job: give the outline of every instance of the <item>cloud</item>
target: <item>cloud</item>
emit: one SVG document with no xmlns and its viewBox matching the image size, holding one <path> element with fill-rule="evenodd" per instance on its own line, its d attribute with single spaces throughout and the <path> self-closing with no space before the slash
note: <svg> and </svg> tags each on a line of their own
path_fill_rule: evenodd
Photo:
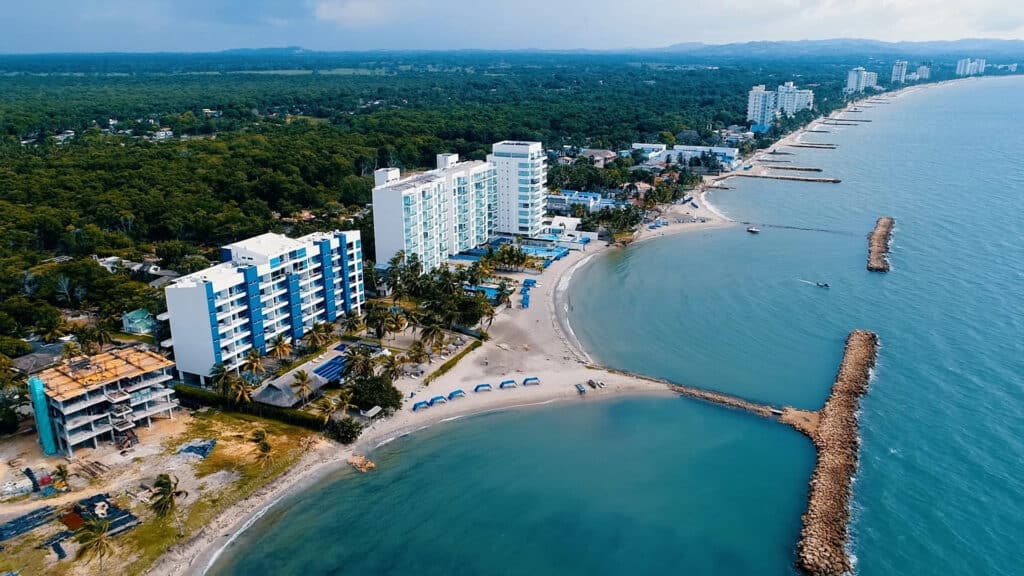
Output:
<svg viewBox="0 0 1024 576">
<path fill-rule="evenodd" d="M 314 15 L 317 21 L 332 23 L 339 26 L 355 28 L 377 26 L 393 20 L 396 13 L 396 6 L 391 2 L 383 0 L 321 0 L 314 6 Z"/>
</svg>

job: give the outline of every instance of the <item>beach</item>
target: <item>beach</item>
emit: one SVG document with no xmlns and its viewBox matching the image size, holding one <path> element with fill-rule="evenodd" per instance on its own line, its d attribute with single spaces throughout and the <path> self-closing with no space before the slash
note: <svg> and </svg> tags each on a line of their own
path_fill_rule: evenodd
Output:
<svg viewBox="0 0 1024 576">
<path fill-rule="evenodd" d="M 596 364 L 575 338 L 567 317 L 571 305 L 567 292 L 574 272 L 603 252 L 624 248 L 602 242 L 591 242 L 585 251 L 572 251 L 569 256 L 553 263 L 543 274 L 529 273 L 502 274 L 518 282 L 532 277 L 538 284 L 530 292 L 535 305 L 523 310 L 514 295 L 514 309 L 501 309 L 490 329 L 488 341 L 462 358 L 455 367 L 428 385 L 406 376 L 395 383 L 405 397 L 402 408 L 389 418 L 378 420 L 366 429 L 357 443 L 347 447 L 323 440 L 286 474 L 222 513 L 201 532 L 168 551 L 147 573 L 156 576 L 201 575 L 211 568 L 225 546 L 280 501 L 302 491 L 329 474 L 349 466 L 347 459 L 356 454 L 365 454 L 394 439 L 439 423 L 491 411 L 542 405 L 563 401 L 584 401 L 628 395 L 653 394 L 673 394 L 664 383 L 608 371 Z M 674 223 L 652 231 L 643 226 L 632 242 L 732 226 L 700 197 L 699 207 L 673 205 L 662 209 L 662 217 Z M 467 396 L 425 410 L 411 411 L 414 402 L 462 388 Z M 592 380 L 605 382 L 606 388 L 587 388 L 582 399 L 574 386 Z M 514 389 L 498 389 L 499 382 L 512 378 L 520 384 Z M 675 218 L 686 216 L 705 218 L 705 222 L 675 223 Z M 474 386 L 481 383 L 492 383 L 493 391 L 473 393 Z M 537 386 L 522 386 L 523 378 L 537 376 L 542 383 Z"/>
</svg>

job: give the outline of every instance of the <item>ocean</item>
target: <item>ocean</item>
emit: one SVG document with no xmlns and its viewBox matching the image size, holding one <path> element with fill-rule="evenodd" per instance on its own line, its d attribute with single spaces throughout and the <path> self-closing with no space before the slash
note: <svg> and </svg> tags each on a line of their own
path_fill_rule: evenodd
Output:
<svg viewBox="0 0 1024 576">
<path fill-rule="evenodd" d="M 740 226 L 659 238 L 596 258 L 574 276 L 570 294 L 572 328 L 590 353 L 603 364 L 762 401 L 815 409 L 826 399 L 849 330 L 865 327 L 878 333 L 883 347 L 861 414 L 862 460 L 854 488 L 853 552 L 859 575 L 1024 574 L 1024 310 L 1024 130 L 1023 77 L 972 81 L 915 92 L 857 115 L 872 122 L 805 137 L 806 141 L 836 143 L 835 151 L 793 149 L 792 165 L 819 167 L 844 181 L 837 185 L 734 179 L 709 199 L 735 220 L 758 223 L 763 233 L 749 236 Z M 641 397 L 558 405 L 480 416 L 442 424 L 388 444 L 372 454 L 381 466 L 372 474 L 341 473 L 274 508 L 226 550 L 210 574 L 714 574 L 789 575 L 815 453 L 809 441 L 792 429 L 745 414 L 680 398 Z M 889 274 L 866 272 L 866 235 L 881 214 L 897 218 Z"/>
</svg>

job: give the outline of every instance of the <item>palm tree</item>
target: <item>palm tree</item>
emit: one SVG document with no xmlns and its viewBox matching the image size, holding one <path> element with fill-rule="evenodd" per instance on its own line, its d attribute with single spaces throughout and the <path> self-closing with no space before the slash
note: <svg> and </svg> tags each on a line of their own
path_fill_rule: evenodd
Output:
<svg viewBox="0 0 1024 576">
<path fill-rule="evenodd" d="M 421 340 L 418 339 L 413 341 L 408 350 L 406 356 L 412 363 L 424 363 L 428 358 L 425 345 Z"/>
<path fill-rule="evenodd" d="M 404 315 L 396 311 L 389 311 L 384 321 L 384 332 L 385 334 L 389 332 L 396 336 L 400 333 L 407 327 L 408 323 Z"/>
<path fill-rule="evenodd" d="M 103 558 L 116 552 L 109 530 L 110 522 L 103 519 L 94 517 L 86 520 L 82 526 L 75 534 L 74 539 L 80 545 L 76 555 L 76 559 L 88 557 L 90 563 L 93 558 L 99 558 L 99 572 L 102 572 Z"/>
<path fill-rule="evenodd" d="M 259 349 L 253 348 L 246 353 L 242 366 L 243 370 L 247 371 L 255 376 L 266 372 L 266 367 L 263 362 Z"/>
<path fill-rule="evenodd" d="M 70 490 L 70 486 L 68 483 L 69 474 L 67 465 L 63 464 L 58 464 L 55 469 L 53 476 L 54 480 L 58 483 L 63 485 Z"/>
<path fill-rule="evenodd" d="M 271 340 L 271 350 L 270 355 L 277 360 L 282 360 L 288 358 L 292 352 L 292 343 L 282 334 L 280 334 Z"/>
<path fill-rule="evenodd" d="M 61 358 L 66 361 L 70 359 L 81 355 L 82 353 L 81 347 L 75 342 L 66 342 L 63 347 L 61 354 Z"/>
<path fill-rule="evenodd" d="M 489 302 L 485 302 L 481 304 L 483 313 L 482 319 L 486 319 L 487 323 L 486 330 L 490 329 L 492 325 L 496 315 L 496 309 Z"/>
<path fill-rule="evenodd" d="M 228 385 L 232 374 L 223 363 L 218 362 L 211 367 L 209 374 L 209 379 L 221 394 L 226 395 L 229 393 L 229 387 Z"/>
<path fill-rule="evenodd" d="M 361 319 L 356 311 L 351 310 L 346 313 L 342 322 L 342 328 L 344 333 L 349 334 L 353 334 L 357 332 L 362 325 Z"/>
<path fill-rule="evenodd" d="M 395 354 L 391 354 L 383 358 L 380 364 L 381 368 L 381 375 L 386 377 L 389 380 L 395 380 L 401 376 L 403 366 L 406 361 L 405 357 Z"/>
<path fill-rule="evenodd" d="M 428 349 L 435 349 L 443 342 L 445 335 L 444 329 L 440 323 L 432 322 L 433 323 L 426 324 L 420 327 L 419 338 Z"/>
<path fill-rule="evenodd" d="M 314 409 L 322 418 L 325 425 L 330 419 L 330 418 L 338 408 L 338 401 L 333 397 L 325 395 L 318 399 L 314 404 Z"/>
<path fill-rule="evenodd" d="M 265 469 L 270 464 L 272 459 L 271 457 L 272 447 L 270 443 L 265 440 L 258 443 L 258 451 L 256 459 L 257 463 L 259 464 L 261 469 Z"/>
<path fill-rule="evenodd" d="M 99 322 L 92 328 L 92 335 L 94 340 L 102 351 L 103 346 L 112 342 L 112 334 L 105 322 Z"/>
<path fill-rule="evenodd" d="M 372 355 L 371 351 L 365 346 L 349 346 L 345 352 L 345 363 L 343 375 L 346 378 L 360 379 L 373 376 L 376 366 L 376 362 Z"/>
<path fill-rule="evenodd" d="M 68 326 L 62 319 L 50 326 L 41 326 L 37 327 L 37 331 L 44 342 L 51 343 L 66 335 Z"/>
<path fill-rule="evenodd" d="M 299 394 L 302 398 L 303 404 L 304 406 L 308 401 L 308 397 L 311 391 L 312 391 L 310 375 L 304 370 L 298 370 L 293 375 L 293 384 L 298 390 Z"/>
<path fill-rule="evenodd" d="M 313 325 L 304 336 L 304 339 L 309 347 L 315 349 L 321 349 L 327 342 L 327 338 L 322 329 L 318 329 L 318 324 Z"/>
<path fill-rule="evenodd" d="M 170 515 L 175 513 L 178 501 L 188 497 L 188 492 L 183 490 L 178 489 L 178 478 L 165 473 L 158 475 L 153 487 L 154 497 L 150 504 L 150 508 L 154 511 L 159 518 L 165 518 Z M 178 533 L 180 537 L 183 533 L 183 527 L 176 515 L 178 527 Z"/>
<path fill-rule="evenodd" d="M 368 306 L 365 321 L 368 328 L 373 329 L 377 338 L 382 338 L 386 335 L 387 329 L 387 323 L 389 312 L 386 307 L 377 303 Z"/>
<path fill-rule="evenodd" d="M 248 382 L 235 374 L 229 377 L 227 385 L 231 396 L 236 403 L 252 403 L 252 388 Z"/>
</svg>

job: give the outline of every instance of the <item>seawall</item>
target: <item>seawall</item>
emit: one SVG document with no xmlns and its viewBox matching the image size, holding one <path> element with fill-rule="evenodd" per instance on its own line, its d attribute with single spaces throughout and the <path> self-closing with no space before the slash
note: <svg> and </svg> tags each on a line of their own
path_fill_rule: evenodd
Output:
<svg viewBox="0 0 1024 576">
<path fill-rule="evenodd" d="M 869 236 L 869 250 L 867 268 L 870 271 L 883 272 L 888 272 L 890 268 L 887 256 L 889 251 L 889 247 L 892 230 L 894 226 L 894 219 L 890 217 L 880 217 L 877 221 L 874 229 Z"/>
<path fill-rule="evenodd" d="M 844 355 L 830 395 L 824 406 L 818 413 L 817 427 L 810 436 L 817 450 L 817 462 L 809 484 L 808 507 L 802 518 L 803 526 L 798 547 L 797 566 L 804 572 L 813 576 L 838 576 L 852 571 L 851 561 L 846 552 L 849 532 L 851 484 L 858 465 L 859 443 L 857 414 L 861 396 L 867 392 L 871 369 L 876 362 L 878 339 L 874 333 L 863 330 L 854 330 L 847 338 Z"/>
</svg>

